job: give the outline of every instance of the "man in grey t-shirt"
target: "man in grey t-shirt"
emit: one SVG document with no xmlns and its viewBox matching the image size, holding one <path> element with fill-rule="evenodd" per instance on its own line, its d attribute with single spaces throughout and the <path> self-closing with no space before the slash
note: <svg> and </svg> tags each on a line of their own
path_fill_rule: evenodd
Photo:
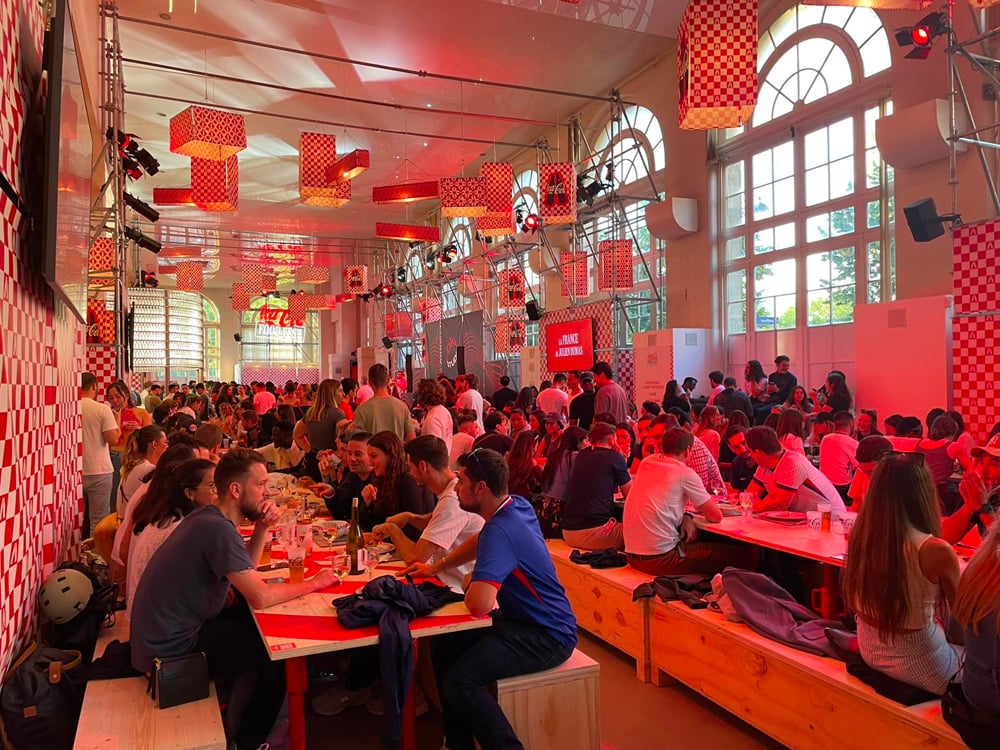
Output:
<svg viewBox="0 0 1000 750">
<path fill-rule="evenodd" d="M 405 443 L 414 436 L 415 430 L 407 405 L 402 401 L 391 396 L 388 391 L 389 372 L 386 366 L 377 362 L 369 368 L 368 379 L 374 390 L 374 395 L 356 408 L 353 420 L 355 427 L 373 435 L 383 431 L 395 432 Z"/>
</svg>

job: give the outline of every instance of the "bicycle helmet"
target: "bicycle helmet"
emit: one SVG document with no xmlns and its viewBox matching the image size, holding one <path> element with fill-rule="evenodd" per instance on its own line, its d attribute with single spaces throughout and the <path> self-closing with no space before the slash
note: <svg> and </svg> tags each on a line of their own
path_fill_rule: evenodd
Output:
<svg viewBox="0 0 1000 750">
<path fill-rule="evenodd" d="M 73 569 L 63 569 L 55 572 L 46 578 L 38 593 L 38 601 L 41 611 L 56 624 L 64 624 L 84 610 L 93 593 L 93 584 L 85 574 Z"/>
</svg>

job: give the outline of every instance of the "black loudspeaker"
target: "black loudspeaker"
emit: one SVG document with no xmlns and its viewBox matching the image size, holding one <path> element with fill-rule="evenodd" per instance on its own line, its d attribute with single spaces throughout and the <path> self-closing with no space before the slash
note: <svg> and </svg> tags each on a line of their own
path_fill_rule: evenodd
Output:
<svg viewBox="0 0 1000 750">
<path fill-rule="evenodd" d="M 531 300 L 526 302 L 526 311 L 528 319 L 532 321 L 537 321 L 541 319 L 542 312 L 538 305 L 537 301 Z"/>
<path fill-rule="evenodd" d="M 928 242 L 944 234 L 944 227 L 942 221 L 937 212 L 934 200 L 930 198 L 926 198 L 905 206 L 903 210 L 911 233 L 915 242 Z"/>
<path fill-rule="evenodd" d="M 387 336 L 382 337 L 382 343 L 385 349 L 392 349 L 392 340 Z"/>
<path fill-rule="evenodd" d="M 466 374 L 465 363 L 465 347 L 461 345 L 457 346 L 456 359 L 457 374 Z"/>
<path fill-rule="evenodd" d="M 405 371 L 409 392 L 413 392 L 414 386 L 412 360 L 412 354 L 405 354 Z"/>
</svg>

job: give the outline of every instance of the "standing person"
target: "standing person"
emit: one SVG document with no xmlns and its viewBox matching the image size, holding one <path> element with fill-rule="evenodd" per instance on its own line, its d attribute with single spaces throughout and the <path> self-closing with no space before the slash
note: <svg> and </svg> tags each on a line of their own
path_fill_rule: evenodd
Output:
<svg viewBox="0 0 1000 750">
<path fill-rule="evenodd" d="M 720 393 L 726 388 L 723 384 L 724 378 L 724 374 L 720 371 L 716 370 L 709 373 L 709 377 L 711 389 L 707 399 L 707 405 L 713 405 L 716 397 Z"/>
<path fill-rule="evenodd" d="M 629 400 L 623 388 L 613 380 L 613 372 L 611 366 L 605 362 L 596 362 L 591 369 L 594 375 L 595 384 L 599 388 L 595 397 L 594 410 L 595 414 L 608 413 L 612 415 L 614 424 L 629 420 Z"/>
<path fill-rule="evenodd" d="M 259 416 L 264 414 L 273 409 L 276 404 L 276 397 L 263 383 L 250 384 L 254 392 L 253 401 L 254 409 Z"/>
<path fill-rule="evenodd" d="M 111 456 L 114 473 L 112 487 L 112 497 L 117 499 L 124 454 L 128 438 L 136 431 L 145 426 L 153 424 L 151 415 L 142 408 L 133 405 L 129 391 L 125 383 L 121 381 L 117 381 L 108 386 L 105 393 L 106 403 L 110 406 L 119 429 L 119 437 L 118 441 L 110 445 Z"/>
<path fill-rule="evenodd" d="M 494 408 L 502 411 L 516 400 L 518 393 L 510 387 L 511 378 L 504 374 L 499 381 L 500 387 L 493 395 L 491 399 Z"/>
<path fill-rule="evenodd" d="M 295 423 L 293 430 L 293 438 L 297 446 L 306 452 L 302 465 L 302 475 L 310 478 L 314 481 L 321 481 L 321 473 L 319 469 L 318 457 L 319 451 L 337 450 L 336 427 L 339 422 L 347 418 L 339 406 L 343 394 L 339 382 L 333 379 L 324 379 L 319 385 L 315 399 L 300 421 Z"/>
<path fill-rule="evenodd" d="M 151 414 L 162 401 L 161 395 L 163 390 L 161 385 L 157 384 L 152 384 L 147 395 L 143 400 L 142 404 L 146 411 Z"/>
<path fill-rule="evenodd" d="M 478 391 L 478 377 L 472 373 L 460 374 L 456 379 L 456 390 L 457 394 L 455 404 L 456 408 L 474 412 L 476 416 L 480 434 L 484 431 L 483 415 L 483 397 Z"/>
<path fill-rule="evenodd" d="M 423 407 L 425 411 L 421 425 L 421 435 L 432 435 L 441 439 L 445 444 L 450 455 L 453 439 L 454 429 L 453 418 L 450 411 L 445 405 L 446 394 L 444 388 L 433 378 L 423 378 L 417 382 L 416 395 L 417 402 Z"/>
<path fill-rule="evenodd" d="M 848 493 L 853 475 L 857 467 L 856 454 L 859 442 L 852 437 L 854 422 L 853 416 L 847 412 L 839 412 L 834 415 L 834 432 L 828 434 L 820 444 L 819 455 L 820 461 L 819 470 L 831 481 L 845 503 L 851 502 Z"/>
<path fill-rule="evenodd" d="M 346 377 L 341 380 L 342 399 L 338 407 L 344 412 L 345 416 L 348 420 L 353 420 L 354 416 L 354 410 L 352 406 L 359 387 L 357 381 L 350 377 Z M 310 401 L 314 400 L 310 397 Z"/>
<path fill-rule="evenodd" d="M 594 407 L 596 393 L 593 375 L 589 372 L 585 372 L 580 375 L 581 392 L 572 398 L 569 407 L 569 413 L 570 423 L 589 431 L 595 414 Z"/>
<path fill-rule="evenodd" d="M 354 423 L 357 428 L 373 434 L 385 431 L 393 432 L 404 442 L 412 438 L 415 431 L 407 405 L 402 401 L 391 396 L 388 391 L 389 375 L 387 367 L 379 362 L 369 367 L 368 380 L 374 390 L 374 396 L 358 406 L 355 413 Z"/>
<path fill-rule="evenodd" d="M 573 400 L 583 392 L 581 379 L 582 375 L 581 371 L 577 370 L 573 370 L 567 373 L 567 392 L 570 404 L 572 404 Z"/>
<path fill-rule="evenodd" d="M 568 418 L 569 398 L 566 388 L 567 379 L 564 373 L 556 373 L 553 377 L 552 385 L 539 393 L 536 402 L 536 407 L 547 413 L 555 413 L 561 415 L 564 419 Z"/>
<path fill-rule="evenodd" d="M 617 490 L 626 499 L 632 482 L 625 459 L 614 445 L 616 428 L 605 423 L 596 423 L 590 430 L 588 435 L 590 446 L 581 451 L 571 471 L 563 510 L 562 529 L 563 539 L 572 546 L 584 549 L 599 550 L 611 547 L 621 550 L 625 549 L 622 527 L 615 518 L 614 497 Z"/>
<path fill-rule="evenodd" d="M 111 446 L 119 443 L 121 434 L 114 414 L 108 404 L 96 402 L 97 380 L 93 373 L 86 372 L 81 375 L 82 454 L 83 459 L 82 480 L 87 528 L 83 530 L 84 536 L 89 536 L 103 518 L 109 514 L 114 483 L 114 468 L 109 451 Z"/>
<path fill-rule="evenodd" d="M 879 460 L 850 538 L 842 581 L 845 601 L 856 617 L 860 652 L 867 665 L 893 678 L 942 696 L 951 678 L 961 667 L 961 650 L 948 642 L 942 622 L 935 615 L 941 600 L 952 606 L 960 575 L 959 561 L 951 545 L 941 538 L 941 523 L 935 489 L 927 469 L 910 455 L 894 454 Z"/>
<path fill-rule="evenodd" d="M 536 392 L 531 386 L 526 386 L 521 388 L 513 404 L 513 409 L 520 409 L 526 414 L 534 410 Z"/>
<path fill-rule="evenodd" d="M 576 620 L 556 574 L 532 507 L 524 498 L 507 494 L 508 470 L 502 456 L 486 449 L 462 457 L 457 488 L 461 509 L 478 514 L 486 521 L 475 543 L 471 541 L 431 565 L 411 566 L 432 574 L 475 558 L 475 566 L 466 589 L 465 602 L 473 616 L 492 615 L 493 627 L 436 638 L 433 645 L 433 661 L 441 695 L 446 747 L 455 750 L 472 750 L 476 740 L 484 750 L 523 747 L 490 689 L 497 680 L 553 668 L 570 658 L 577 643 Z"/>
<path fill-rule="evenodd" d="M 745 390 L 749 397 L 753 406 L 754 414 L 752 421 L 756 424 L 762 424 L 767 415 L 771 412 L 771 397 L 769 391 L 769 381 L 763 370 L 761 363 L 757 360 L 749 360 L 744 370 L 745 384 Z"/>
<path fill-rule="evenodd" d="M 768 376 L 768 392 L 771 397 L 771 402 L 778 404 L 786 402 L 797 384 L 797 377 L 790 372 L 790 358 L 786 355 L 779 355 L 774 359 L 775 371 Z"/>
<path fill-rule="evenodd" d="M 374 396 L 374 389 L 367 377 L 361 377 L 361 385 L 358 387 L 354 403 L 354 407 L 355 409 Z"/>
</svg>

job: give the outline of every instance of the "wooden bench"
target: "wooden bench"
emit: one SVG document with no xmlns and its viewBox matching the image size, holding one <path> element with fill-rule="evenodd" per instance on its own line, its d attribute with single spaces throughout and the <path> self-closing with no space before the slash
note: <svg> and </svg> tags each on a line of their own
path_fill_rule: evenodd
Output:
<svg viewBox="0 0 1000 750">
<path fill-rule="evenodd" d="M 599 664 L 578 649 L 564 664 L 546 671 L 499 680 L 496 687 L 498 702 L 526 750 L 598 750 L 600 746 Z"/>
<path fill-rule="evenodd" d="M 648 623 L 649 611 L 646 599 L 632 602 L 632 591 L 641 584 L 651 581 L 653 577 L 628 567 L 608 569 L 597 569 L 573 563 L 569 558 L 573 548 L 560 540 L 549 540 L 547 544 L 559 579 L 564 588 L 580 627 L 635 659 L 637 678 L 648 683 L 652 677 L 649 664 Z"/>
<path fill-rule="evenodd" d="M 692 610 L 679 602 L 666 603 L 656 600 L 650 607 L 650 653 L 653 670 L 662 670 L 782 743 L 799 750 L 858 749 L 899 750 L 933 745 L 937 750 L 963 750 L 965 746 L 955 731 L 943 721 L 939 700 L 908 707 L 881 696 L 862 681 L 848 674 L 842 662 L 796 650 L 759 635 L 743 624 L 726 621 L 723 615 L 705 610 Z"/>
<path fill-rule="evenodd" d="M 128 747 L 134 750 L 226 750 L 226 739 L 214 685 L 210 685 L 209 698 L 167 709 L 157 709 L 146 692 L 147 681 L 143 676 L 109 680 L 94 680 L 87 685 L 73 750 L 115 750 Z M 112 640 L 128 641 L 129 625 L 122 612 L 118 614 L 118 624 L 101 632 L 95 651 L 95 658 L 101 655 Z"/>
</svg>

